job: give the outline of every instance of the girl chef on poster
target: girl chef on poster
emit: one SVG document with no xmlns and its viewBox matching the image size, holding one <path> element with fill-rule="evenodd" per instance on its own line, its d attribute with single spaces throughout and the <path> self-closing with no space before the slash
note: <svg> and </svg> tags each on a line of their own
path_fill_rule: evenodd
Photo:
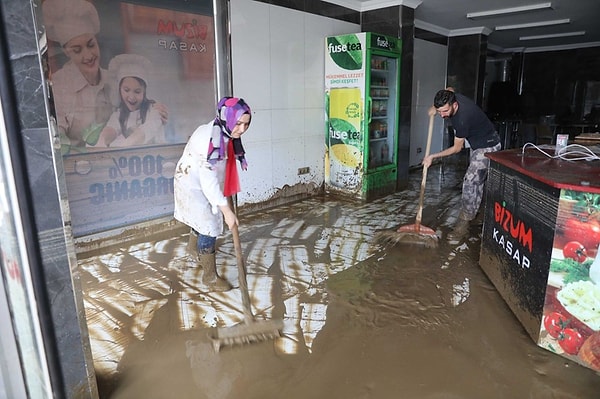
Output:
<svg viewBox="0 0 600 399">
<path fill-rule="evenodd" d="M 119 97 L 119 107 L 112 115 L 101 133 L 96 147 L 126 147 L 138 145 L 157 144 L 165 144 L 165 130 L 159 113 L 154 107 L 155 101 L 147 98 L 147 88 L 150 81 L 151 62 L 143 56 L 132 54 L 122 54 L 113 58 L 109 64 L 109 70 L 116 79 Z"/>
</svg>

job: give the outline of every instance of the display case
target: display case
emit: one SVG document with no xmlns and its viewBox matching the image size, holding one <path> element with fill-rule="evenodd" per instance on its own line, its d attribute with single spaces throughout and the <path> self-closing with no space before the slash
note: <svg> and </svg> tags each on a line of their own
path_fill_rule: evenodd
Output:
<svg viewBox="0 0 600 399">
<path fill-rule="evenodd" d="M 367 200 L 395 191 L 397 175 L 397 148 L 399 101 L 399 82 L 401 43 L 399 39 L 369 32 L 329 37 L 326 40 L 326 129 L 325 184 L 327 192 L 343 194 L 359 200 Z"/>
</svg>

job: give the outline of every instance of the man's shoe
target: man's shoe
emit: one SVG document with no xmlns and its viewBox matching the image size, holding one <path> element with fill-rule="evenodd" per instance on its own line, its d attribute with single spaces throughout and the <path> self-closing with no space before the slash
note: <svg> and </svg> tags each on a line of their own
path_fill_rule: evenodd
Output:
<svg viewBox="0 0 600 399">
<path fill-rule="evenodd" d="M 452 231 L 448 233 L 448 237 L 449 239 L 458 240 L 462 238 L 468 233 L 469 229 L 470 221 L 467 220 L 460 217 L 459 217 Z"/>
<path fill-rule="evenodd" d="M 484 222 L 484 213 L 483 211 L 479 211 L 476 216 L 471 222 L 472 225 L 477 226 L 482 226 Z"/>
</svg>

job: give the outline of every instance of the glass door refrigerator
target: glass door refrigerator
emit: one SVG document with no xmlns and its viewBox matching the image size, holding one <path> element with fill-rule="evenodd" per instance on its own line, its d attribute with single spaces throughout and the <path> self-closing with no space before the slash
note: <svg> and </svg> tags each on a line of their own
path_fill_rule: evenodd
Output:
<svg viewBox="0 0 600 399">
<path fill-rule="evenodd" d="M 399 39 L 371 32 L 326 37 L 325 72 L 326 108 L 325 188 L 327 192 L 346 196 L 359 200 L 366 201 L 395 191 L 397 175 L 397 155 L 399 100 L 399 82 L 401 43 Z"/>
</svg>

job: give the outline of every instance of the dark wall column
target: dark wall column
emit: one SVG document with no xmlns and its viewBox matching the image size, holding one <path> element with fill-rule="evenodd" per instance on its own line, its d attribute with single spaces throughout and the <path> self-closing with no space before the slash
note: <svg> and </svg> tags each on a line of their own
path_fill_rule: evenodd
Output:
<svg viewBox="0 0 600 399">
<path fill-rule="evenodd" d="M 37 300 L 48 311 L 41 314 L 43 335 L 49 350 L 54 350 L 48 354 L 55 389 L 69 398 L 98 398 L 96 383 L 77 271 L 77 264 L 73 244 L 70 240 L 71 234 L 68 230 L 70 215 L 61 205 L 66 203 L 66 192 L 59 146 L 52 145 L 59 139 L 52 134 L 48 124 L 46 84 L 41 66 L 41 58 L 38 48 L 38 38 L 44 30 L 41 24 L 37 25 L 36 21 L 41 22 L 41 0 L 2 0 L 2 22 L 8 45 L 9 65 L 1 65 L 11 70 L 16 98 L 16 105 L 26 161 L 22 166 L 28 178 L 28 197 L 33 209 L 33 222 L 24 227 L 35 240 L 28 244 L 27 254 L 35 254 L 41 264 L 32 264 L 32 275 L 42 280 L 38 286 L 34 284 Z"/>
<path fill-rule="evenodd" d="M 398 173 L 397 188 L 400 189 L 408 187 L 408 167 L 410 151 L 411 117 L 413 92 L 412 94 L 414 46 L 414 10 L 406 7 L 402 7 L 401 24 L 401 37 L 403 46 L 402 51 L 402 60 L 400 100 L 400 129 L 398 153 L 404 160 L 402 163 L 398 162 Z"/>
<path fill-rule="evenodd" d="M 472 99 L 480 106 L 482 106 L 485 75 L 487 44 L 487 36 L 480 34 L 454 37 L 450 37 L 448 41 L 448 61 L 447 84 L 453 87 L 459 92 Z"/>
<path fill-rule="evenodd" d="M 412 98 L 413 62 L 414 50 L 414 9 L 404 6 L 394 6 L 386 8 L 361 13 L 361 31 L 366 32 L 374 32 L 396 37 L 402 39 L 402 49 L 400 79 L 400 97 L 398 145 L 396 149 L 398 156 L 397 190 L 403 189 L 408 186 L 408 179 L 409 165 Z"/>
</svg>

